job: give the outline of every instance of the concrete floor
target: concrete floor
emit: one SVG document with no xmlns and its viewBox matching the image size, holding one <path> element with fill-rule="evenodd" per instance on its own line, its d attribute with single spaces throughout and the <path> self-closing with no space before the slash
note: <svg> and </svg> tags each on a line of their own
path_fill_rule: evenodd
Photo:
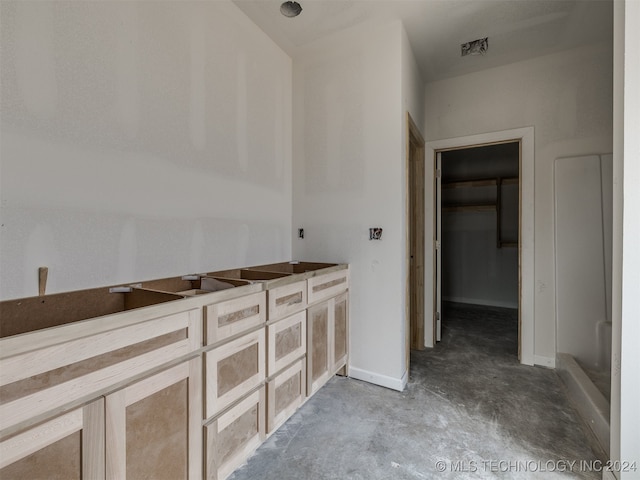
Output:
<svg viewBox="0 0 640 480">
<path fill-rule="evenodd" d="M 284 425 L 258 449 L 248 462 L 231 476 L 232 480 L 255 479 L 372 479 L 475 478 L 602 478 L 596 462 L 601 454 L 590 447 L 593 443 L 588 431 L 568 401 L 562 383 L 554 370 L 520 365 L 517 360 L 517 315 L 513 310 L 464 306 L 453 304 L 446 307 L 442 341 L 433 349 L 412 353 L 409 384 L 403 393 L 346 378 L 334 377 Z"/>
</svg>

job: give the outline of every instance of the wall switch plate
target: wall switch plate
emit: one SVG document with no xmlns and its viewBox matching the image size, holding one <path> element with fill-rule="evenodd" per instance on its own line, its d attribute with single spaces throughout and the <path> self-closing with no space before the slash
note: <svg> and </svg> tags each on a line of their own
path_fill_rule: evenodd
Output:
<svg viewBox="0 0 640 480">
<path fill-rule="evenodd" d="M 303 228 L 299 228 L 298 231 L 298 238 L 303 239 L 304 239 L 304 230 Z"/>
<path fill-rule="evenodd" d="M 382 233 L 383 229 L 379 227 L 373 227 L 369 229 L 369 239 L 372 240 L 381 240 Z"/>
</svg>

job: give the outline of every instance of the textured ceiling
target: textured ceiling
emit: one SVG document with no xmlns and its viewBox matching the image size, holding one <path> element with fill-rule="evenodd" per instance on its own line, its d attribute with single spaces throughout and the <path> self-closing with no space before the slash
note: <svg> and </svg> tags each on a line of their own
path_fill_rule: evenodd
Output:
<svg viewBox="0 0 640 480">
<path fill-rule="evenodd" d="M 384 20 L 399 19 L 403 22 L 425 82 L 469 73 L 579 46 L 602 42 L 612 42 L 613 23 L 612 0 L 345 0 L 298 0 L 303 8 L 302 15 L 293 19 L 282 16 L 278 10 L 282 0 L 234 0 L 235 4 L 273 39 L 284 50 L 294 58 L 301 52 L 301 48 L 317 40 L 358 25 Z M 460 43 L 489 36 L 489 50 L 485 55 L 460 57 Z"/>
</svg>

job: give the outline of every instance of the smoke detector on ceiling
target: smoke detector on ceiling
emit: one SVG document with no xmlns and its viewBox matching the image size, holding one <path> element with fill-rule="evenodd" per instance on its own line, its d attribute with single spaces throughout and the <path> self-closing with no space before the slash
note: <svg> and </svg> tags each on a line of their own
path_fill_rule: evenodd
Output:
<svg viewBox="0 0 640 480">
<path fill-rule="evenodd" d="M 281 14 L 285 16 L 290 18 L 298 16 L 302 11 L 302 7 L 298 2 L 294 1 L 286 1 L 281 4 L 280 9 Z"/>
<path fill-rule="evenodd" d="M 488 37 L 484 37 L 486 38 L 479 39 L 469 42 L 461 44 L 461 56 L 474 55 L 478 55 L 485 54 L 488 49 Z"/>
</svg>

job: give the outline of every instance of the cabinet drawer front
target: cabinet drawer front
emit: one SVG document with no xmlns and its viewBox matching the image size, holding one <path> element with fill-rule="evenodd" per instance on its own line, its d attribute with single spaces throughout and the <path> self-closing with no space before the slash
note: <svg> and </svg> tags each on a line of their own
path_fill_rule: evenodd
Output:
<svg viewBox="0 0 640 480">
<path fill-rule="evenodd" d="M 268 340 L 267 351 L 268 362 L 267 363 L 267 375 L 272 375 L 288 365 L 295 360 L 306 353 L 306 313 L 303 311 L 268 326 L 267 331 Z"/>
<path fill-rule="evenodd" d="M 0 393 L 3 401 L 0 407 L 0 430 L 17 428 L 19 423 L 54 410 L 68 403 L 88 396 L 185 355 L 201 346 L 201 316 L 199 310 L 191 310 L 137 324 L 72 340 L 31 353 L 27 353 L 5 359 L 0 364 L 2 382 Z"/>
<path fill-rule="evenodd" d="M 266 319 L 266 299 L 265 292 L 257 293 L 218 303 L 205 306 L 206 344 L 210 345 L 238 334 L 265 323 Z"/>
<path fill-rule="evenodd" d="M 213 416 L 265 381 L 265 329 L 260 329 L 223 345 L 217 347 L 205 353 L 206 369 L 206 418 Z"/>
<path fill-rule="evenodd" d="M 268 317 L 270 321 L 276 320 L 305 309 L 307 305 L 307 286 L 306 281 L 301 281 L 292 284 L 272 289 L 267 292 L 268 298 Z"/>
<path fill-rule="evenodd" d="M 304 401 L 306 394 L 306 373 L 305 358 L 302 358 L 285 370 L 276 376 L 267 383 L 267 431 L 269 434 L 273 432 L 289 418 Z"/>
<path fill-rule="evenodd" d="M 347 290 L 349 283 L 349 270 L 347 269 L 342 270 L 314 277 L 308 279 L 308 303 L 313 304 L 333 297 Z"/>
<path fill-rule="evenodd" d="M 254 452 L 265 438 L 265 389 L 263 387 L 251 394 L 205 426 L 206 475 L 209 480 L 224 480 Z"/>
</svg>

